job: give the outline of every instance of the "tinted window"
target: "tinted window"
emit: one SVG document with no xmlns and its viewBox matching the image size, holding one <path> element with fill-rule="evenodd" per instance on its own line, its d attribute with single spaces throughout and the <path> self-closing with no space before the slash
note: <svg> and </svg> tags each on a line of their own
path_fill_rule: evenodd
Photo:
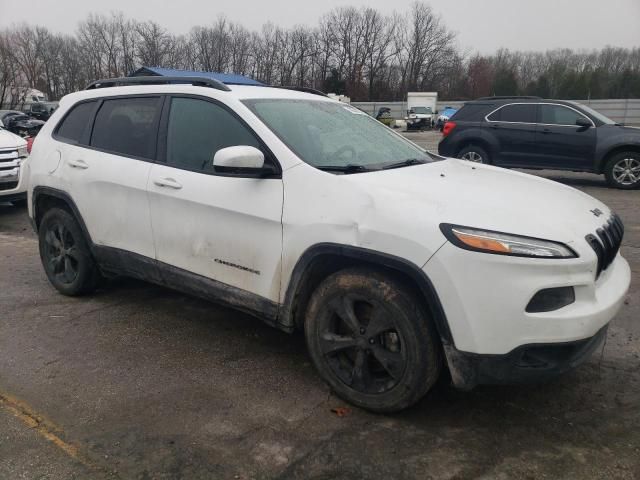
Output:
<svg viewBox="0 0 640 480">
<path fill-rule="evenodd" d="M 144 98 L 129 98 L 105 100 L 97 113 L 91 140 L 91 146 L 116 153 L 146 158 L 153 158 L 155 151 L 156 127 L 156 120 L 160 103 L 160 99 L 156 97 L 146 97 Z"/>
<path fill-rule="evenodd" d="M 207 101 L 190 98 L 172 98 L 167 135 L 167 164 L 179 168 L 190 170 L 206 172 L 214 172 L 213 159 L 216 151 L 230 146 L 249 145 L 260 149 L 260 144 L 254 135 L 232 114 L 221 106 Z"/>
<path fill-rule="evenodd" d="M 76 142 L 80 142 L 85 131 L 90 122 L 91 116 L 96 102 L 86 102 L 76 106 L 65 116 L 57 130 L 57 135 L 65 139 Z"/>
<path fill-rule="evenodd" d="M 535 123 L 536 115 L 536 104 L 515 104 L 513 105 L 508 105 L 493 113 L 488 118 L 493 121 L 511 122 L 530 123 Z"/>
<path fill-rule="evenodd" d="M 540 113 L 541 117 L 540 123 L 546 124 L 569 125 L 575 125 L 578 118 L 587 118 L 579 113 L 567 107 L 556 105 L 541 105 Z"/>
<path fill-rule="evenodd" d="M 462 108 L 457 111 L 455 115 L 455 121 L 468 121 L 481 120 L 487 112 L 492 110 L 485 104 L 465 104 Z"/>
</svg>

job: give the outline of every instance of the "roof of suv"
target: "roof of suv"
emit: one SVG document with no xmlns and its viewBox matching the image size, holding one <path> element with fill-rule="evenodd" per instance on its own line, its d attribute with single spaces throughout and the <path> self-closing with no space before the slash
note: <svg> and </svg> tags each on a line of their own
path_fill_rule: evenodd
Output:
<svg viewBox="0 0 640 480">
<path fill-rule="evenodd" d="M 220 98 L 227 96 L 239 100 L 266 98 L 283 98 L 307 100 L 334 101 L 321 92 L 310 88 L 298 87 L 287 87 L 260 85 L 245 85 L 227 84 L 214 79 L 197 77 L 127 77 L 99 80 L 92 83 L 84 90 L 70 94 L 64 97 L 61 102 L 62 106 L 86 99 L 125 95 L 159 94 L 176 93 L 210 96 Z"/>
<path fill-rule="evenodd" d="M 309 93 L 292 89 L 278 87 L 239 85 L 225 85 L 225 91 L 203 85 L 177 84 L 150 84 L 109 86 L 94 88 L 73 93 L 66 96 L 60 102 L 63 107 L 81 100 L 111 96 L 154 94 L 164 94 L 177 93 L 210 96 L 217 98 L 223 98 L 228 96 L 237 100 L 274 98 L 325 101 L 336 101 L 317 93 Z"/>
<path fill-rule="evenodd" d="M 497 96 L 495 97 L 483 97 L 473 100 L 465 102 L 465 105 L 502 105 L 514 103 L 554 103 L 572 106 L 575 106 L 575 102 L 565 100 L 545 99 L 541 97 L 529 96 Z"/>
</svg>

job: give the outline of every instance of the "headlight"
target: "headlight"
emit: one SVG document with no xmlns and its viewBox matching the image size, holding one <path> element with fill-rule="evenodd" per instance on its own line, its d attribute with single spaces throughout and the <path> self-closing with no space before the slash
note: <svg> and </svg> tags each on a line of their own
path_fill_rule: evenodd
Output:
<svg viewBox="0 0 640 480">
<path fill-rule="evenodd" d="M 530 237 L 515 235 L 499 232 L 448 224 L 440 224 L 441 230 L 450 242 L 463 249 L 487 253 L 525 257 L 546 258 L 574 258 L 579 257 L 571 248 L 564 244 L 552 241 Z"/>
<path fill-rule="evenodd" d="M 27 146 L 21 146 L 23 147 L 18 147 L 17 151 L 18 153 L 18 157 L 21 158 L 26 158 L 30 155 L 29 154 Z"/>
</svg>

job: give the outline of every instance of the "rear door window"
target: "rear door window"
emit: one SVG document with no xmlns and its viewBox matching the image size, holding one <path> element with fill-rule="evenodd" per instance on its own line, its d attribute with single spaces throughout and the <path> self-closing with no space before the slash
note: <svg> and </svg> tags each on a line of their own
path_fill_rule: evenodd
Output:
<svg viewBox="0 0 640 480">
<path fill-rule="evenodd" d="M 544 104 L 540 106 L 540 123 L 550 125 L 558 125 L 575 126 L 578 119 L 581 118 L 588 120 L 585 116 L 574 110 L 564 106 L 558 105 Z"/>
<path fill-rule="evenodd" d="M 81 103 L 72 108 L 70 112 L 66 115 L 60 124 L 57 129 L 56 135 L 64 140 L 76 143 L 81 143 L 84 134 L 87 128 L 90 126 L 91 118 L 97 102 L 93 101 Z"/>
<path fill-rule="evenodd" d="M 109 99 L 105 100 L 97 113 L 91 139 L 91 146 L 112 153 L 141 158 L 151 159 L 155 157 L 157 130 L 161 101 L 160 97 L 127 98 Z"/>
<path fill-rule="evenodd" d="M 535 123 L 536 119 L 536 112 L 537 104 L 513 104 L 511 105 L 507 105 L 489 115 L 488 119 L 491 121 L 518 123 Z"/>
</svg>

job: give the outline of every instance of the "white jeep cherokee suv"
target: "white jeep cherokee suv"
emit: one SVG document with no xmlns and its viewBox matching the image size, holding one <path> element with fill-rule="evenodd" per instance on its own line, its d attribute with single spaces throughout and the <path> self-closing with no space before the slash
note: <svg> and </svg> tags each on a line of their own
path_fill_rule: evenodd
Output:
<svg viewBox="0 0 640 480">
<path fill-rule="evenodd" d="M 24 163 L 28 157 L 27 142 L 23 138 L 4 129 L 0 122 L 0 202 L 11 202 L 15 204 L 25 203 L 27 196 L 27 180 L 24 174 Z"/>
<path fill-rule="evenodd" d="M 249 312 L 286 331 L 304 329 L 309 353 L 319 372 L 337 394 L 356 405 L 375 411 L 395 411 L 413 404 L 430 389 L 445 367 L 457 387 L 470 388 L 477 384 L 538 380 L 576 366 L 602 343 L 608 324 L 623 303 L 630 281 L 630 268 L 618 251 L 624 233 L 621 221 L 604 204 L 570 187 L 525 174 L 430 154 L 360 111 L 317 94 L 262 86 L 228 85 L 204 78 L 157 78 L 107 79 L 64 98 L 35 141 L 30 161 L 29 212 L 38 234 L 42 264 L 51 284 L 66 296 L 90 293 L 104 276 L 126 275 L 165 285 Z"/>
</svg>

